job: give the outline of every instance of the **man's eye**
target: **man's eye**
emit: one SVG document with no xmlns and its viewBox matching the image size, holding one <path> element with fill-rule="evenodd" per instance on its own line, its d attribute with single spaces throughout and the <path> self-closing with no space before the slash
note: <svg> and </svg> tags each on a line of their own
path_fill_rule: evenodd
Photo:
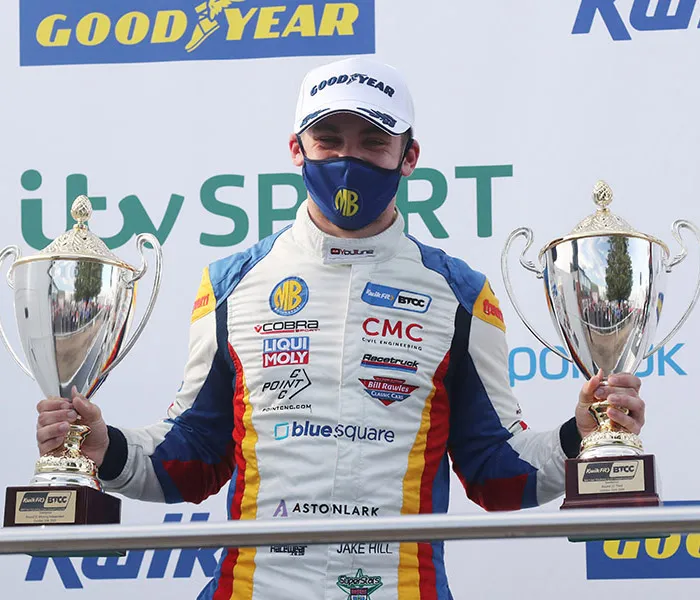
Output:
<svg viewBox="0 0 700 600">
<path fill-rule="evenodd" d="M 365 141 L 365 145 L 372 147 L 378 147 L 383 146 L 385 145 L 385 141 L 380 139 L 369 139 Z"/>
<path fill-rule="evenodd" d="M 317 139 L 321 144 L 332 145 L 340 143 L 340 142 L 339 138 L 335 137 L 327 137 L 325 136 Z"/>
</svg>

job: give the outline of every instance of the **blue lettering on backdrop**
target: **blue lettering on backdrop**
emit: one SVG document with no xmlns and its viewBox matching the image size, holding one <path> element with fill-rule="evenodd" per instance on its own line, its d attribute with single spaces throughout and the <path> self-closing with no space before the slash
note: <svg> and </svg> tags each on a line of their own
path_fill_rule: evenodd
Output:
<svg viewBox="0 0 700 600">
<path fill-rule="evenodd" d="M 629 18 L 629 23 L 631 27 L 638 31 L 685 30 L 689 28 L 697 0 L 678 0 L 675 13 L 671 13 L 672 0 L 657 0 L 656 7 L 652 14 L 648 14 L 653 0 L 635 0 L 632 6 Z M 613 40 L 619 41 L 632 39 L 628 28 L 625 24 L 616 4 L 616 0 L 582 0 L 573 28 L 572 34 L 589 34 L 597 14 L 608 30 Z"/>
<path fill-rule="evenodd" d="M 80 564 L 80 571 L 85 578 L 95 580 L 139 579 L 147 552 L 142 550 L 136 551 L 127 551 L 126 557 L 84 557 Z M 49 564 L 53 564 L 65 589 L 83 589 L 83 584 L 77 568 L 78 560 L 65 557 L 32 557 L 24 581 L 43 581 Z M 173 575 L 174 578 L 190 578 L 193 574 L 195 566 L 198 562 L 204 576 L 208 578 L 213 577 L 217 562 L 216 555 L 221 549 L 198 548 L 200 549 L 180 549 Z M 153 550 L 146 579 L 163 579 L 172 554 L 175 551 L 171 549 Z M 164 522 L 181 522 L 183 515 L 179 513 L 170 513 L 165 515 Z M 190 522 L 208 521 L 209 513 L 192 513 Z"/>
<path fill-rule="evenodd" d="M 579 369 L 573 364 L 558 357 L 547 348 L 542 348 L 538 353 L 532 348 L 524 346 L 511 348 L 509 355 L 509 377 L 511 387 L 515 386 L 516 382 L 534 379 L 538 375 L 545 379 L 552 380 L 559 380 L 568 377 L 575 379 L 582 377 Z M 679 357 L 675 356 L 685 343 L 677 343 L 668 351 L 665 346 L 644 361 L 635 375 L 642 378 L 655 374 L 662 377 L 671 372 L 683 376 L 688 375 L 677 361 Z M 566 354 L 563 347 L 557 346 L 558 350 Z"/>
</svg>

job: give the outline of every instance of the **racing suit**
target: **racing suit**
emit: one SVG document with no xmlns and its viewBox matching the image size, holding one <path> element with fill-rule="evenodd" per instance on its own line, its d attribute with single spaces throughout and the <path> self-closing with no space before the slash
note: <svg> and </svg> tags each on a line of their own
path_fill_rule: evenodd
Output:
<svg viewBox="0 0 700 600">
<path fill-rule="evenodd" d="M 100 472 L 105 488 L 141 500 L 199 503 L 231 480 L 228 511 L 231 519 L 297 519 L 342 516 L 379 516 L 447 512 L 449 492 L 449 457 L 470 498 L 487 510 L 511 510 L 545 503 L 564 492 L 564 458 L 575 455 L 580 440 L 573 418 L 556 431 L 537 433 L 527 428 L 509 385 L 505 328 L 499 305 L 486 278 L 463 263 L 406 235 L 401 215 L 384 233 L 366 239 L 340 239 L 322 233 L 312 222 L 303 203 L 293 225 L 242 252 L 211 264 L 204 272 L 192 315 L 189 355 L 182 386 L 164 421 L 135 431 L 109 428 L 110 444 Z M 441 543 L 368 544 L 316 546 L 271 546 L 254 549 L 227 549 L 223 554 L 214 578 L 199 598 L 258 600 L 283 598 L 336 599 L 450 599 Z"/>
</svg>

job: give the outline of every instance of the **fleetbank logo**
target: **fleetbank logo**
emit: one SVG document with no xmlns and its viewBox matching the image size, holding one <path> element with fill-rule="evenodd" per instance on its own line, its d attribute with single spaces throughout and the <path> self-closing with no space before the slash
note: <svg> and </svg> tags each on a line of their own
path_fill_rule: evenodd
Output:
<svg viewBox="0 0 700 600">
<path fill-rule="evenodd" d="M 99 581 L 110 580 L 131 580 L 200 577 L 204 580 L 213 577 L 217 563 L 217 554 L 221 549 L 202 549 L 166 549 L 151 551 L 128 551 L 124 557 L 87 557 L 80 559 L 64 557 L 31 557 L 24 581 L 31 582 L 43 581 L 50 564 L 55 568 L 65 589 L 82 589 L 86 579 Z M 169 513 L 164 518 L 165 523 L 182 522 L 183 513 Z M 203 522 L 209 520 L 209 513 L 193 513 L 190 518 L 190 522 Z M 166 576 L 166 569 L 174 563 L 174 571 Z M 201 569 L 201 574 L 194 567 L 198 563 Z M 96 582 L 95 586 L 103 585 Z"/>
<path fill-rule="evenodd" d="M 586 562 L 587 580 L 631 579 L 659 579 L 700 578 L 700 570 L 697 563 L 700 558 L 700 533 L 689 533 L 685 534 L 673 534 L 666 537 L 656 538 L 599 541 L 586 543 Z M 699 501 L 664 501 L 664 506 L 699 506 Z"/>
<path fill-rule="evenodd" d="M 628 24 L 624 20 L 615 0 L 581 0 L 580 6 L 573 29 L 572 34 L 589 34 L 594 22 L 602 23 L 607 29 L 613 40 L 620 41 L 631 40 L 630 27 L 635 30 L 641 32 L 672 30 L 688 30 L 691 26 L 696 29 L 698 19 L 692 19 L 697 0 L 655 0 L 634 0 L 629 15 Z M 653 3 L 654 10 L 650 10 Z"/>
<path fill-rule="evenodd" d="M 567 378 L 578 379 L 584 377 L 576 366 L 562 359 L 546 348 L 536 350 L 530 347 L 521 346 L 511 349 L 509 355 L 509 375 L 511 387 L 515 386 L 517 382 L 530 380 L 539 377 L 550 380 L 558 380 Z M 638 377 L 643 378 L 654 375 L 663 377 L 670 373 L 682 376 L 688 375 L 682 366 L 681 356 L 684 343 L 678 343 L 670 348 L 664 346 L 657 352 L 643 361 L 636 373 Z M 565 352 L 563 347 L 557 346 L 558 351 Z"/>
<path fill-rule="evenodd" d="M 353 2 L 298 1 L 276 2 L 269 0 L 152 0 L 147 2 L 103 0 L 80 2 L 73 0 L 20 0 L 20 65 L 25 66 L 72 64 L 136 63 L 194 60 L 238 59 L 289 56 L 372 54 L 375 50 L 374 0 L 357 0 Z"/>
</svg>

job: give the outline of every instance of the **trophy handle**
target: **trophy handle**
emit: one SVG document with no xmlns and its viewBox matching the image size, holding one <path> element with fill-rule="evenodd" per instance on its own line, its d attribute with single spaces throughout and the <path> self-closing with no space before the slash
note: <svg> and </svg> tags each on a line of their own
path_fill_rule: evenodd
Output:
<svg viewBox="0 0 700 600">
<path fill-rule="evenodd" d="M 531 324 L 522 311 L 515 297 L 509 275 L 508 261 L 508 257 L 511 245 L 519 237 L 525 237 L 526 244 L 520 255 L 520 264 L 527 270 L 534 273 L 539 280 L 543 278 L 544 268 L 536 266 L 533 262 L 527 259 L 525 255 L 533 243 L 533 233 L 531 229 L 526 227 L 521 227 L 513 231 L 508 237 L 501 256 L 501 270 L 506 292 L 511 303 L 517 314 L 530 332 L 545 346 L 551 351 L 561 358 L 569 362 L 574 362 L 571 358 L 564 354 L 542 337 Z"/>
<path fill-rule="evenodd" d="M 142 233 L 137 236 L 136 241 L 137 248 L 141 256 L 141 265 L 129 282 L 132 284 L 138 281 L 146 274 L 148 267 L 144 252 L 144 246 L 148 243 L 153 247 L 155 254 L 155 266 L 153 288 L 144 315 L 135 330 L 118 355 L 102 374 L 103 379 L 114 367 L 116 367 L 131 349 L 142 333 L 149 319 L 159 292 L 162 275 L 162 249 L 160 244 L 154 235 L 146 233 Z"/>
<path fill-rule="evenodd" d="M 3 343 L 15 361 L 27 375 L 33 379 L 35 379 L 32 373 L 28 367 L 26 367 L 12 347 L 7 337 L 0 319 L 0 337 Z M 0 253 L 0 269 L 7 258 L 14 258 L 13 262 L 20 258 L 21 253 L 20 250 L 17 246 L 11 245 L 4 248 Z M 12 269 L 10 269 L 7 274 L 7 281 L 10 288 L 14 290 L 14 279 L 12 275 Z"/>
<path fill-rule="evenodd" d="M 681 236 L 680 231 L 686 229 L 692 232 L 700 245 L 700 231 L 692 222 L 685 220 L 676 220 L 672 225 L 672 231 L 674 239 L 678 242 L 681 247 L 681 251 L 669 261 L 666 267 L 666 271 L 670 273 L 674 267 L 683 261 L 686 257 L 688 252 Z M 700 271 L 699 269 L 698 278 L 693 296 L 689 305 L 676 325 L 664 339 L 655 346 L 644 356 L 642 360 L 647 358 L 656 352 L 663 346 L 670 341 L 684 324 L 695 306 L 700 296 Z"/>
</svg>

